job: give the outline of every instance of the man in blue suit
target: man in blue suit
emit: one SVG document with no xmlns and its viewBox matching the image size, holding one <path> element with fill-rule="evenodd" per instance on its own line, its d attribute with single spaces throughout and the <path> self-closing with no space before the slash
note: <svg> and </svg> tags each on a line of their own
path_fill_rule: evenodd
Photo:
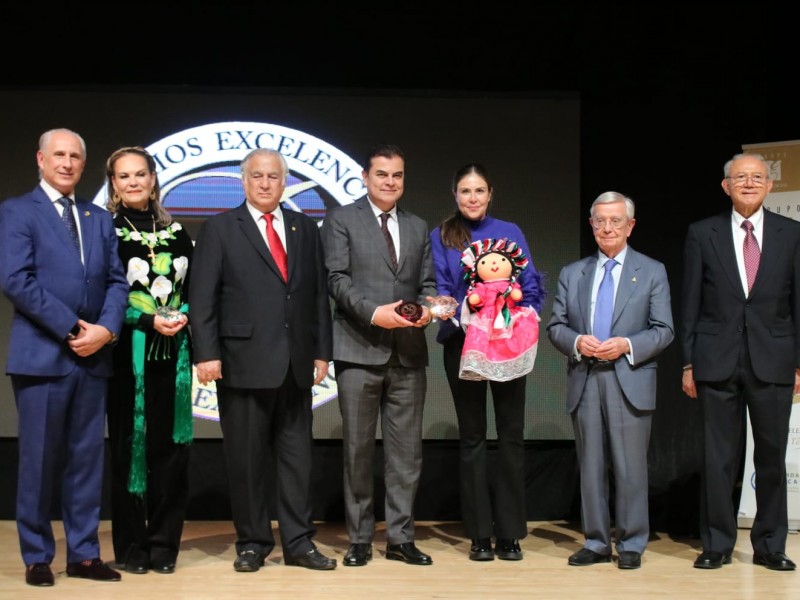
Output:
<svg viewBox="0 0 800 600">
<path fill-rule="evenodd" d="M 638 569 L 649 538 L 647 457 L 652 417 L 656 402 L 656 356 L 673 341 L 674 333 L 668 280 L 663 264 L 633 250 L 626 242 L 635 224 L 633 200 L 616 192 L 604 192 L 593 202 L 590 219 L 599 252 L 566 266 L 561 272 L 548 331 L 549 340 L 568 358 L 567 408 L 572 416 L 580 471 L 582 521 L 585 538 L 584 547 L 568 558 L 571 566 L 583 566 L 610 562 L 612 548 L 608 472 L 610 467 L 614 474 L 616 502 L 613 514 L 619 569 Z"/>
<path fill-rule="evenodd" d="M 60 484 L 61 512 L 66 535 L 68 576 L 105 581 L 120 581 L 120 574 L 101 561 L 98 534 L 104 455 L 104 426 L 107 379 L 111 374 L 111 351 L 123 319 L 129 287 L 117 253 L 117 241 L 110 214 L 91 203 L 75 198 L 75 188 L 84 170 L 86 155 L 84 139 L 67 129 L 53 129 L 41 135 L 37 157 L 41 181 L 32 192 L 0 203 L 0 287 L 14 307 L 6 371 L 10 375 L 18 412 L 19 466 L 16 515 L 21 550 L 26 569 L 26 583 L 42 587 L 55 584 L 50 566 L 56 550 L 49 514 L 55 486 Z"/>
</svg>

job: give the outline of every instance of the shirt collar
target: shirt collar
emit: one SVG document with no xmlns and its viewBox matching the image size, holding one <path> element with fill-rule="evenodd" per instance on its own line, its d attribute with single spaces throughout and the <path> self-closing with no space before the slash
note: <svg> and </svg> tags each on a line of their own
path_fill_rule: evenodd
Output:
<svg viewBox="0 0 800 600">
<path fill-rule="evenodd" d="M 627 243 L 624 248 L 613 258 L 619 265 L 623 265 L 627 252 L 628 248 Z M 598 268 L 604 268 L 605 263 L 611 259 L 604 254 L 598 250 Z"/>
<path fill-rule="evenodd" d="M 248 210 L 255 221 L 259 221 L 263 217 L 265 213 L 264 213 L 253 206 L 250 202 L 246 201 L 246 205 Z M 272 213 L 277 221 L 283 222 L 283 217 L 281 208 L 279 204 Z"/>
<path fill-rule="evenodd" d="M 762 205 L 756 212 L 747 219 L 735 210 L 732 210 L 732 216 L 734 225 L 739 229 L 745 220 L 748 220 L 752 223 L 755 230 L 759 230 L 764 218 L 764 210 Z"/>
<path fill-rule="evenodd" d="M 376 218 L 380 218 L 380 216 L 383 212 L 387 212 L 392 218 L 397 219 L 397 212 L 396 203 L 389 211 L 383 211 L 373 203 L 371 199 L 367 195 L 367 199 L 371 207 Z"/>
<path fill-rule="evenodd" d="M 57 202 L 60 198 L 65 197 L 64 195 L 49 184 L 42 178 L 40 181 L 40 186 L 46 194 L 52 203 Z M 74 204 L 75 200 L 75 195 L 74 190 L 71 194 L 65 195 L 71 199 Z"/>
</svg>

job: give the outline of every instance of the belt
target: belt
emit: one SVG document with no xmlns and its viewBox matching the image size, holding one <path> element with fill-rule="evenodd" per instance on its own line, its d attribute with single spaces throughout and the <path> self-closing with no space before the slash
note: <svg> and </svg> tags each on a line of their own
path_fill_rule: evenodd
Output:
<svg viewBox="0 0 800 600">
<path fill-rule="evenodd" d="M 616 361 L 617 360 L 612 360 L 600 359 L 593 357 L 589 357 L 591 358 L 586 359 L 588 369 L 595 369 L 613 367 Z"/>
</svg>

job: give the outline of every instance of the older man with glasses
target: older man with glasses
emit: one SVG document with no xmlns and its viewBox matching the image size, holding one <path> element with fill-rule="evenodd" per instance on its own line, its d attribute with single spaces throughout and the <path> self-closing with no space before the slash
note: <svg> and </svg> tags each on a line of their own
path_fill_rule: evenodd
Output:
<svg viewBox="0 0 800 600">
<path fill-rule="evenodd" d="M 568 369 L 567 409 L 572 415 L 580 473 L 582 522 L 585 538 L 584 546 L 569 557 L 568 564 L 576 567 L 611 562 L 612 543 L 608 472 L 614 472 L 616 499 L 613 512 L 618 569 L 638 569 L 649 538 L 647 454 L 656 395 L 656 356 L 671 343 L 674 336 L 668 280 L 664 265 L 633 250 L 627 242 L 635 224 L 633 200 L 610 190 L 602 194 L 592 204 L 590 222 L 599 251 L 562 268 L 548 328 L 548 339 L 567 357 Z"/>
<path fill-rule="evenodd" d="M 715 569 L 730 563 L 737 535 L 736 506 L 731 498 L 741 476 L 741 451 L 744 446 L 745 410 L 749 412 L 753 434 L 757 513 L 750 533 L 754 563 L 776 571 L 793 571 L 797 566 L 784 554 L 788 528 L 786 454 L 793 397 L 800 389 L 800 223 L 763 209 L 763 203 L 772 188 L 767 161 L 757 154 L 737 154 L 724 165 L 723 191 L 732 199 L 733 209 L 690 225 L 684 253 L 682 344 L 684 359 L 682 386 L 686 395 L 699 400 L 704 422 L 704 457 L 701 487 L 700 532 L 703 550 L 694 563 L 695 568 Z"/>
</svg>

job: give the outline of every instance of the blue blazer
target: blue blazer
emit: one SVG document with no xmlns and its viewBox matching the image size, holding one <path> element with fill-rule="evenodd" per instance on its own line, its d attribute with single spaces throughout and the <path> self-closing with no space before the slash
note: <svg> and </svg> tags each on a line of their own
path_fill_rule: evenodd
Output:
<svg viewBox="0 0 800 600">
<path fill-rule="evenodd" d="M 43 189 L 38 185 L 31 193 L 0 202 L 0 287 L 15 309 L 11 325 L 6 373 L 10 375 L 49 376 L 63 376 L 79 365 L 95 376 L 108 377 L 112 373 L 110 345 L 91 356 L 82 358 L 73 353 L 66 342 L 67 335 L 79 319 L 104 326 L 115 334 L 119 334 L 127 304 L 128 282 L 117 252 L 117 240 L 111 214 L 92 203 L 78 199 L 76 203 L 80 226 L 84 263 L 71 241 L 57 211 Z"/>
</svg>

